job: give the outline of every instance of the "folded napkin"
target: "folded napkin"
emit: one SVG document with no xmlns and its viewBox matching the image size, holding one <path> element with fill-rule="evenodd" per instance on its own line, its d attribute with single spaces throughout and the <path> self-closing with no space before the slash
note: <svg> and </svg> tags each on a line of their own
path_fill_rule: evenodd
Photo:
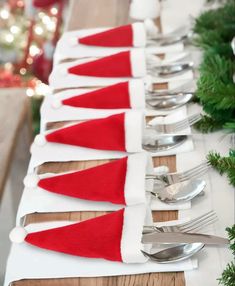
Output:
<svg viewBox="0 0 235 286">
<path fill-rule="evenodd" d="M 129 111 L 129 112 L 117 114 L 104 118 L 91 120 L 71 125 L 43 134 L 38 135 L 35 137 L 34 144 L 43 148 L 46 144 L 63 144 L 83 147 L 101 150 L 111 150 L 125 152 L 142 152 L 142 132 L 144 125 L 144 117 L 141 112 L 133 111 Z"/>
<path fill-rule="evenodd" d="M 57 95 L 52 99 L 54 99 L 51 105 L 53 108 L 58 109 L 63 106 L 67 106 L 79 108 L 102 109 L 145 109 L 145 87 L 143 79 L 134 79 L 129 81 L 119 83 L 105 87 L 96 89 L 91 91 L 87 91 L 82 94 L 75 95 L 64 99 L 60 100 Z"/>
<path fill-rule="evenodd" d="M 55 94 L 51 94 L 46 96 L 41 107 L 41 131 L 44 131 L 48 122 L 52 122 L 76 120 L 83 120 L 100 118 L 126 111 L 129 109 L 141 109 L 147 116 L 164 115 L 171 114 L 174 110 L 145 109 L 145 91 L 142 79 L 133 79 L 127 82 L 119 83 L 104 88 L 92 89 L 68 89 Z M 170 90 L 176 88 L 185 83 L 184 81 L 180 82 L 175 81 L 168 84 L 168 89 Z M 185 107 L 181 107 L 176 110 L 181 110 Z"/>
<path fill-rule="evenodd" d="M 148 193 L 153 189 L 153 180 L 146 180 L 145 175 L 154 173 L 152 160 L 146 153 L 139 153 L 98 166 L 80 171 L 55 174 L 50 173 L 36 176 L 36 172 L 28 174 L 24 180 L 25 186 L 20 204 L 18 209 L 17 218 L 18 224 L 27 214 L 34 213 L 38 213 L 84 211 L 110 211 L 119 209 L 123 205 L 131 205 L 141 203 L 146 203 L 150 204 L 152 210 L 173 210 L 186 209 L 192 207 L 190 202 L 175 204 L 167 204 L 152 196 Z"/>
<path fill-rule="evenodd" d="M 41 175 L 33 174 L 28 174 L 24 180 L 25 187 L 30 189 L 34 193 L 38 191 L 51 192 L 55 194 L 71 197 L 78 199 L 100 202 L 109 202 L 114 204 L 129 205 L 133 205 L 142 203 L 146 203 L 147 191 L 151 192 L 153 188 L 153 184 L 152 180 L 145 180 L 146 174 L 153 174 L 152 159 L 148 157 L 146 153 L 140 153 L 132 155 L 90 168 L 84 170 L 59 174 L 45 174 Z"/>
<path fill-rule="evenodd" d="M 88 57 L 101 57 L 111 55 L 120 52 L 129 50 L 133 47 L 141 47 L 145 46 L 146 40 L 146 35 L 141 26 L 144 25 L 141 23 L 134 23 L 134 24 L 125 26 L 122 28 L 123 32 L 128 33 L 124 39 L 115 35 L 115 39 L 111 41 L 117 43 L 117 41 L 122 42 L 124 44 L 123 40 L 125 40 L 125 45 L 131 45 L 126 47 L 108 46 L 110 47 L 86 45 L 79 43 L 79 38 L 87 41 L 88 37 L 97 33 L 107 32 L 110 31 L 110 28 L 102 28 L 88 29 L 65 32 L 60 39 L 57 44 L 56 49 L 54 55 L 54 64 L 58 64 L 60 61 L 71 58 L 76 59 Z M 181 43 L 177 43 L 170 45 L 164 46 L 152 45 L 146 47 L 147 52 L 154 54 L 162 54 L 170 52 L 182 52 L 185 46 Z M 131 40 L 130 36 L 130 31 L 133 27 L 133 36 Z M 138 34 L 137 30 L 142 30 Z"/>
<path fill-rule="evenodd" d="M 100 58 L 93 58 L 78 60 L 71 62 L 62 63 L 54 66 L 52 72 L 49 77 L 49 83 L 52 90 L 77 87 L 90 87 L 105 86 L 114 84 L 128 80 L 132 78 L 143 78 L 146 82 L 148 79 L 146 65 L 146 55 L 142 49 L 136 49 L 132 51 L 127 51 Z M 183 80 L 191 80 L 193 77 L 193 72 L 190 70 L 167 78 L 156 75 L 153 79 L 153 83 L 159 83 Z"/>
<path fill-rule="evenodd" d="M 48 161 L 50 161 L 50 155 L 46 152 L 50 151 L 52 156 L 56 154 L 59 150 L 64 150 L 63 154 L 60 154 L 60 158 L 68 158 L 65 160 L 69 160 L 69 156 L 64 157 L 65 153 L 72 152 L 74 160 L 79 151 L 84 151 L 88 150 L 99 151 L 99 150 L 107 152 L 113 151 L 120 152 L 130 152 L 130 153 L 143 151 L 142 146 L 142 141 L 146 142 L 155 138 L 165 136 L 153 130 L 145 129 L 144 117 L 142 112 L 134 111 L 127 111 L 129 112 L 117 114 L 105 118 L 90 120 L 75 124 L 42 134 L 36 136 L 33 144 L 31 150 L 38 153 L 38 155 L 43 157 L 48 154 Z M 157 151 L 151 154 L 154 156 L 169 154 L 175 154 L 175 149 L 179 148 L 181 152 L 193 148 L 191 140 L 186 140 L 177 147 L 173 148 L 168 151 Z M 98 159 L 101 157 L 95 158 L 91 151 L 88 157 L 83 158 L 89 161 L 89 158 L 94 159 Z M 185 144 L 187 144 L 187 148 L 185 150 Z M 78 151 L 74 153 L 77 147 Z M 110 152 L 111 157 L 110 158 L 114 155 Z M 119 156 L 123 154 L 115 154 Z M 84 159 L 80 157 L 79 160 Z M 56 147 L 61 145 L 62 147 Z M 72 146 L 76 148 L 71 148 Z"/>
<path fill-rule="evenodd" d="M 110 261 L 102 259 L 98 259 L 79 257 L 68 255 L 63 255 L 60 253 L 41 249 L 37 247 L 31 246 L 27 243 L 14 244 L 13 243 L 7 265 L 7 269 L 5 279 L 4 286 L 8 286 L 13 281 L 24 279 L 35 279 L 58 278 L 81 277 L 95 277 L 106 276 L 127 275 L 144 273 L 185 271 L 197 268 L 197 260 L 193 259 L 189 259 L 181 262 L 169 264 L 159 264 L 148 260 L 146 263 L 123 263 L 114 261 Z M 62 226 L 71 224 L 71 222 L 46 222 L 48 223 L 32 224 L 27 226 L 26 229 L 29 233 L 49 228 Z M 139 213 L 135 211 L 135 216 L 131 223 L 131 228 L 134 233 L 138 231 L 134 228 L 135 224 L 139 224 L 136 218 L 140 217 Z M 151 223 L 151 218 L 148 214 L 144 223 L 147 224 Z M 128 251 L 128 252 L 133 250 L 132 246 Z M 92 240 L 94 246 L 94 238 Z M 91 236 L 93 238 L 93 232 Z M 53 265 L 57 267 L 51 267 Z"/>
<path fill-rule="evenodd" d="M 135 111 L 130 111 L 128 112 L 110 116 L 110 117 L 87 121 L 44 133 L 37 136 L 31 147 L 31 152 L 33 156 L 33 160 L 30 161 L 29 172 L 33 172 L 34 168 L 45 162 L 94 160 L 118 158 L 126 156 L 128 151 L 130 153 L 143 151 L 142 146 L 142 136 L 144 128 L 144 120 L 141 112 Z M 164 156 L 176 154 L 182 152 L 187 152 L 193 150 L 193 144 L 191 136 L 189 135 L 186 140 L 174 148 L 164 151 L 157 151 L 153 153 L 150 153 L 152 157 L 159 156 Z M 182 113 L 180 114 L 185 116 L 186 109 L 181 109 Z M 158 134 L 156 132 L 156 136 L 163 136 Z M 92 122 L 95 122 L 94 126 Z"/>
<path fill-rule="evenodd" d="M 26 243 L 45 249 L 77 256 L 92 258 L 102 258 L 107 260 L 116 261 L 127 263 L 143 263 L 147 261 L 147 259 L 140 250 L 149 250 L 151 246 L 142 245 L 141 241 L 142 237 L 142 232 L 146 219 L 146 217 L 150 215 L 150 210 L 143 204 L 129 207 L 104 215 L 84 221 L 57 228 L 51 228 L 36 232 L 27 232 L 26 228 L 17 226 L 10 232 L 10 238 L 13 243 Z"/>
</svg>

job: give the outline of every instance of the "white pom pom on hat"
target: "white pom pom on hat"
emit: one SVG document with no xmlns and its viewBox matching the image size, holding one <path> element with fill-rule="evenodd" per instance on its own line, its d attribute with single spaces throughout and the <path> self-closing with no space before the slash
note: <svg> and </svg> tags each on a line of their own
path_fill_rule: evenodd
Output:
<svg viewBox="0 0 235 286">
<path fill-rule="evenodd" d="M 61 100 L 57 99 L 53 100 L 51 103 L 51 107 L 54 109 L 60 109 L 58 108 L 62 107 L 62 103 Z"/>
<path fill-rule="evenodd" d="M 68 75 L 68 71 L 67 68 L 63 67 L 62 67 L 60 68 L 59 69 L 59 74 L 63 76 L 64 76 Z"/>
<path fill-rule="evenodd" d="M 78 45 L 78 37 L 77 39 L 74 35 L 74 37 L 71 37 L 69 40 L 69 45 L 72 47 L 76 47 L 74 46 Z"/>
<path fill-rule="evenodd" d="M 41 134 L 40 134 L 36 136 L 34 140 L 34 143 L 39 146 L 44 146 L 46 143 L 47 142 L 45 136 Z"/>
<path fill-rule="evenodd" d="M 9 235 L 9 237 L 11 241 L 11 242 L 16 243 L 20 243 L 24 242 L 25 238 L 27 235 L 27 231 L 22 227 L 18 226 L 13 229 L 12 230 Z"/>
<path fill-rule="evenodd" d="M 30 188 L 36 188 L 39 180 L 39 177 L 35 174 L 27 174 L 23 181 L 23 182 L 25 186 L 25 187 Z"/>
</svg>

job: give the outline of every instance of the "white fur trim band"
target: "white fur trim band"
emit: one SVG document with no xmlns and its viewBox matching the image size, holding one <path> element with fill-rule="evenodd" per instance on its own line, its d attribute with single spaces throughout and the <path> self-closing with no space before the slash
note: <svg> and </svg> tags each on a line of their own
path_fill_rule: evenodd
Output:
<svg viewBox="0 0 235 286">
<path fill-rule="evenodd" d="M 133 36 L 133 46 L 136 47 L 145 47 L 146 45 L 146 33 L 145 26 L 144 24 L 139 22 L 140 23 L 136 23 L 132 24 Z"/>
<path fill-rule="evenodd" d="M 127 170 L 125 184 L 125 197 L 126 205 L 133 205 L 135 204 L 146 203 L 145 179 L 147 162 L 147 154 L 145 153 L 140 153 L 138 154 L 131 155 L 128 157 L 127 166 Z"/>
<path fill-rule="evenodd" d="M 141 244 L 143 227 L 145 223 L 146 213 L 146 205 L 135 205 L 137 206 L 126 207 L 124 211 L 124 215 L 122 235 L 121 244 L 121 251 L 122 261 L 125 263 L 145 263 L 148 259 L 142 254 L 141 250 L 143 247 L 142 242 Z"/>
<path fill-rule="evenodd" d="M 125 113 L 125 143 L 126 151 L 132 153 L 139 152 L 143 151 L 142 146 L 142 140 L 144 124 L 144 116 L 142 112 L 136 111 L 129 111 Z"/>
<path fill-rule="evenodd" d="M 135 109 L 144 109 L 145 107 L 145 90 L 144 81 L 141 79 L 134 79 L 129 81 L 129 87 L 128 85 L 129 90 L 130 102 L 132 108 Z"/>
<path fill-rule="evenodd" d="M 135 49 L 130 52 L 131 68 L 133 78 L 134 77 L 144 77 L 147 75 L 146 58 L 145 53 L 143 49 Z"/>
</svg>

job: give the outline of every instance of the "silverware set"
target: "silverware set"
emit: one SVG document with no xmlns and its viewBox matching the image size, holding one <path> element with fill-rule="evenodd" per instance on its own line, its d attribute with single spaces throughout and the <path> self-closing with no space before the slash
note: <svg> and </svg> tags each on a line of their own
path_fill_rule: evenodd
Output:
<svg viewBox="0 0 235 286">
<path fill-rule="evenodd" d="M 202 114 L 196 114 L 189 116 L 184 119 L 174 123 L 166 124 L 159 124 L 159 123 L 155 125 L 147 125 L 147 129 L 153 129 L 160 133 L 164 133 L 168 134 L 171 133 L 175 133 L 185 129 L 191 126 L 200 120 L 202 116 L 200 115 Z"/>
<path fill-rule="evenodd" d="M 168 185 L 169 185 L 182 182 L 204 175 L 211 167 L 210 162 L 208 161 L 203 161 L 203 162 L 196 166 L 186 171 L 180 172 L 176 172 L 158 175 L 154 174 L 148 174 L 146 175 L 146 179 L 150 179 L 159 180 L 163 182 Z"/>
<path fill-rule="evenodd" d="M 195 198 L 199 196 L 204 196 L 204 189 L 207 183 L 202 179 L 200 177 L 208 172 L 211 166 L 208 161 L 205 161 L 200 164 L 186 171 L 180 172 L 171 173 L 155 174 L 146 174 L 146 180 L 154 180 L 154 186 L 152 191 L 147 191 L 154 197 L 165 203 L 170 204 L 184 203 L 190 201 Z"/>
<path fill-rule="evenodd" d="M 202 229 L 214 223 L 218 220 L 216 213 L 212 210 L 208 212 L 191 220 L 190 221 L 174 225 L 168 225 L 159 227 L 155 225 L 149 226 L 144 226 L 143 233 L 144 234 L 155 232 L 182 232 L 184 233 L 197 232 Z"/>
<path fill-rule="evenodd" d="M 151 260 L 158 263 L 169 263 L 181 261 L 189 258 L 199 252 L 206 244 L 211 245 L 224 245 L 229 244 L 229 240 L 224 238 L 211 235 L 197 233 L 198 231 L 215 223 L 218 219 L 214 211 L 210 211 L 202 215 L 187 222 L 175 225 L 170 225 L 158 227 L 154 225 L 150 226 L 144 226 L 143 230 L 142 243 L 145 244 L 153 244 L 163 247 L 166 245 L 173 245 L 173 247 L 168 247 L 162 250 L 151 253 L 142 250 L 142 253 Z"/>
</svg>

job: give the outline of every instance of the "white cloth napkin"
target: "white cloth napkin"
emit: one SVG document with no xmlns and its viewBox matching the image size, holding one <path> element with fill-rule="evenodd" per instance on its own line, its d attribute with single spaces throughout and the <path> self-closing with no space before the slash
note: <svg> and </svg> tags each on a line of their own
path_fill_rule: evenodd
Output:
<svg viewBox="0 0 235 286">
<path fill-rule="evenodd" d="M 45 162 L 58 161 L 73 161 L 92 160 L 107 159 L 124 157 L 127 153 L 123 152 L 98 150 L 94 149 L 75 146 L 55 143 L 46 142 L 48 143 L 44 146 L 38 146 L 33 143 L 31 147 L 31 152 L 33 157 L 30 163 L 30 170 L 32 170 L 37 166 Z M 166 151 L 159 151 L 151 154 L 152 157 L 161 156 L 165 156 L 177 154 L 181 152 L 188 152 L 193 150 L 193 141 L 191 135 L 188 135 L 188 139 L 180 145 L 174 148 L 170 149 Z M 187 113 L 186 108 L 184 107 L 174 115 L 173 113 L 170 118 L 171 122 L 174 118 L 176 122 L 186 117 Z M 185 134 L 190 134 L 189 130 L 185 130 Z"/>
<path fill-rule="evenodd" d="M 38 213 L 61 212 L 86 211 L 111 211 L 119 209 L 123 207 L 122 205 L 116 205 L 111 203 L 105 202 L 97 202 L 79 199 L 65 196 L 53 193 L 43 190 L 40 188 L 31 189 L 29 188 L 25 188 L 21 199 L 17 214 L 17 224 L 21 224 L 21 222 L 26 215 L 32 213 Z M 152 210 L 172 210 L 187 209 L 191 207 L 191 203 L 189 202 L 170 205 L 162 202 L 156 198 L 147 196 L 147 200 L 150 204 Z M 147 169 L 146 173 L 152 174 L 153 172 L 152 162 L 150 160 Z"/>
<path fill-rule="evenodd" d="M 7 265 L 7 270 L 5 278 L 4 286 L 8 286 L 11 282 L 23 279 L 69 278 L 70 277 L 90 277 L 111 276 L 158 272 L 165 272 L 188 271 L 197 268 L 197 259 L 195 258 L 186 260 L 182 262 L 169 264 L 159 264 L 149 261 L 143 264 L 126 264 L 117 262 L 113 262 L 100 259 L 92 259 L 72 256 L 45 250 L 29 245 L 26 242 L 21 244 L 13 244 L 10 253 Z M 48 223 L 31 224 L 26 227 L 29 232 L 37 231 L 45 228 L 62 226 L 72 222 L 46 222 Z"/>
<path fill-rule="evenodd" d="M 126 81 L 131 78 L 121 77 L 112 78 L 102 77 L 80 76 L 72 74 L 68 74 L 64 75 L 63 71 L 66 69 L 75 65 L 94 60 L 95 59 L 89 58 L 90 59 L 75 60 L 77 61 L 62 63 L 54 66 L 52 72 L 49 77 L 49 83 L 52 90 L 65 88 L 84 87 L 90 87 L 105 86 L 117 83 Z M 193 72 L 190 70 L 181 74 L 167 78 L 157 76 L 153 78 L 153 82 L 158 83 L 162 83 L 174 81 L 185 80 L 191 80 L 193 77 Z M 144 80 L 148 81 L 148 75 Z"/>
<path fill-rule="evenodd" d="M 136 48 L 120 47 L 116 48 L 102 47 L 89 46 L 80 44 L 74 45 L 75 46 L 70 45 L 71 39 L 81 37 L 82 37 L 103 31 L 110 28 L 96 28 L 94 29 L 88 29 L 80 30 L 65 32 L 60 39 L 57 44 L 54 55 L 54 64 L 58 64 L 62 60 L 70 58 L 76 59 L 77 58 L 98 57 L 102 57 L 114 54 L 123 51 L 130 50 Z M 147 47 L 146 50 L 148 53 L 155 54 L 161 54 L 170 52 L 182 52 L 185 46 L 181 43 L 177 43 L 172 45 L 162 46 L 155 46 Z"/>
<path fill-rule="evenodd" d="M 58 109 L 52 108 L 52 102 L 56 99 L 60 99 L 60 100 L 88 92 L 88 90 L 80 88 L 81 89 L 73 89 L 65 90 L 55 94 L 48 94 L 45 98 L 42 104 L 41 109 L 41 132 L 46 131 L 46 124 L 49 122 L 67 121 L 74 120 L 82 120 L 95 119 L 105 117 L 113 114 L 117 114 L 128 110 L 126 109 L 101 109 L 81 108 L 77 108 L 69 106 L 62 106 Z M 157 116 L 162 115 L 164 116 L 175 112 L 175 110 L 159 110 L 147 109 L 143 110 L 146 116 Z M 179 82 L 175 81 L 169 83 L 169 90 L 177 88 L 186 81 Z M 184 114 L 185 107 L 181 107 L 176 110 L 181 110 Z M 95 89 L 89 89 L 90 91 Z"/>
</svg>

